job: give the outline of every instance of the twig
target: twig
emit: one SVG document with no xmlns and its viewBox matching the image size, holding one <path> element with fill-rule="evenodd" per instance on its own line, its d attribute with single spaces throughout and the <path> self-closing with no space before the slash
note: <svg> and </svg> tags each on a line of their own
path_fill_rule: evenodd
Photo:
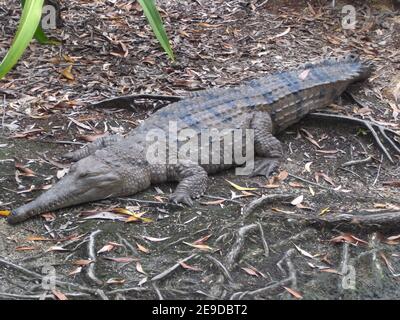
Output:
<svg viewBox="0 0 400 320">
<path fill-rule="evenodd" d="M 294 175 L 290 173 L 289 172 L 289 176 L 293 178 L 297 179 L 304 182 L 315 186 L 323 189 L 329 190 L 333 190 L 332 188 L 328 187 L 322 185 L 311 181 L 298 176 Z"/>
<path fill-rule="evenodd" d="M 179 263 L 185 262 L 191 259 L 196 256 L 197 256 L 197 254 L 193 254 L 189 256 L 179 261 L 179 262 L 175 264 L 171 267 L 159 274 L 155 276 L 151 279 L 151 281 L 155 281 L 160 280 L 164 278 L 174 271 L 176 269 L 182 265 Z"/>
<path fill-rule="evenodd" d="M 123 288 L 110 291 L 106 292 L 109 294 L 125 293 L 127 292 L 134 291 L 139 292 L 148 291 L 148 289 L 147 288 L 139 287 L 132 287 L 130 288 Z"/>
<path fill-rule="evenodd" d="M 103 283 L 95 274 L 96 252 L 95 251 L 95 236 L 100 233 L 101 233 L 101 230 L 96 230 L 90 234 L 88 246 L 88 251 L 89 259 L 93 262 L 91 263 L 90 263 L 87 269 L 87 274 L 90 279 L 95 283 L 99 285 L 102 285 Z"/>
<path fill-rule="evenodd" d="M 379 163 L 377 174 L 373 183 L 373 186 L 375 186 L 379 178 L 382 166 L 383 155 L 382 154 L 380 161 L 380 165 Z"/>
</svg>

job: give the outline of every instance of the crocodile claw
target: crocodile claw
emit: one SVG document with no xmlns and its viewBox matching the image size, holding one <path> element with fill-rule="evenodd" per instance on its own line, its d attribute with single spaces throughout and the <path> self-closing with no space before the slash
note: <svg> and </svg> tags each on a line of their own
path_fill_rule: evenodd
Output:
<svg viewBox="0 0 400 320">
<path fill-rule="evenodd" d="M 193 201 L 191 197 L 189 195 L 181 193 L 174 193 L 169 197 L 169 201 L 173 203 L 178 204 L 180 203 L 185 204 L 191 207 L 192 205 L 193 207 Z"/>
</svg>

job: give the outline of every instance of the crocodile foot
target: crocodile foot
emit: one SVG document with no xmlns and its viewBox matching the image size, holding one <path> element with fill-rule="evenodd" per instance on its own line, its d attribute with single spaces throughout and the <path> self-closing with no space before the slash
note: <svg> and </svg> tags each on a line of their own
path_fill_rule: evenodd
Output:
<svg viewBox="0 0 400 320">
<path fill-rule="evenodd" d="M 269 177 L 277 168 L 279 164 L 279 159 L 277 158 L 265 158 L 261 159 L 258 159 L 254 161 L 254 167 L 253 171 L 250 175 L 251 177 L 258 176 L 262 176 Z"/>
<path fill-rule="evenodd" d="M 193 201 L 190 195 L 182 193 L 174 193 L 169 197 L 169 201 L 176 204 L 182 203 L 188 205 L 188 206 L 192 206 L 193 205 Z"/>
</svg>

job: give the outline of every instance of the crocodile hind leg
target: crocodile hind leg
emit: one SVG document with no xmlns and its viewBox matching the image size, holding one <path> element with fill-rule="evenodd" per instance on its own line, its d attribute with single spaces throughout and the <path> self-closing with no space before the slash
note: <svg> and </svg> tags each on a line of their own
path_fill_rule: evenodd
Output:
<svg viewBox="0 0 400 320">
<path fill-rule="evenodd" d="M 181 161 L 176 165 L 170 165 L 171 169 L 167 171 L 171 171 L 168 174 L 169 177 L 179 181 L 179 183 L 173 194 L 170 197 L 170 201 L 177 203 L 182 203 L 186 204 L 190 206 L 193 204 L 192 199 L 197 198 L 204 194 L 207 187 L 207 182 L 208 178 L 207 173 L 199 164 L 189 161 L 183 160 L 185 161 Z"/>
<path fill-rule="evenodd" d="M 109 135 L 111 136 L 107 136 L 99 138 L 94 141 L 93 142 L 86 145 L 82 148 L 65 154 L 61 157 L 74 161 L 78 161 L 92 154 L 97 150 L 104 148 L 114 143 L 123 139 L 123 137 L 118 135 Z"/>
<path fill-rule="evenodd" d="M 251 128 L 254 129 L 254 141 L 255 155 L 259 158 L 254 161 L 254 168 L 251 176 L 263 175 L 267 177 L 271 175 L 278 166 L 283 154 L 282 149 L 281 142 L 272 135 L 273 127 L 272 120 L 267 112 L 256 112 L 251 123 Z"/>
</svg>

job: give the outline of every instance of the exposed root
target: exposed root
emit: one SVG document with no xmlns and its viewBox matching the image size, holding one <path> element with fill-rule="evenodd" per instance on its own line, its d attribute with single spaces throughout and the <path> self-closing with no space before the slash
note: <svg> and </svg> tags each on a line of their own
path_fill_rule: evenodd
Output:
<svg viewBox="0 0 400 320">
<path fill-rule="evenodd" d="M 243 219 L 247 218 L 249 215 L 262 205 L 270 203 L 277 201 L 283 201 L 288 200 L 294 197 L 294 195 L 292 194 L 273 194 L 271 195 L 264 195 L 261 197 L 251 202 L 242 208 L 242 213 Z"/>
<path fill-rule="evenodd" d="M 210 255 L 206 255 L 206 257 L 210 260 L 221 270 L 224 275 L 229 281 L 234 282 L 232 277 L 228 269 L 229 269 L 229 265 L 227 269 L 219 260 L 214 257 Z"/>
<path fill-rule="evenodd" d="M 262 242 L 264 250 L 264 253 L 265 257 L 269 257 L 269 254 L 270 252 L 268 244 L 265 238 L 263 229 L 261 223 L 257 222 L 257 224 L 259 228 Z"/>
<path fill-rule="evenodd" d="M 164 278 L 170 274 L 182 264 L 179 263 L 185 262 L 191 259 L 196 256 L 197 256 L 197 254 L 193 254 L 189 256 L 179 261 L 179 262 L 175 264 L 171 267 L 159 274 L 155 276 L 151 279 L 151 281 L 155 281 L 160 280 Z"/>
<path fill-rule="evenodd" d="M 11 299 L 16 299 L 21 300 L 19 299 L 28 300 L 45 300 L 49 299 L 54 300 L 56 299 L 54 295 L 52 294 L 47 294 L 27 295 L 15 294 L 3 292 L 0 292 L 0 298 Z M 63 292 L 64 295 L 68 297 L 81 298 L 89 298 L 90 296 L 89 294 L 85 293 L 77 293 L 73 292 L 67 293 L 69 292 Z"/>
<path fill-rule="evenodd" d="M 93 262 L 88 266 L 87 270 L 87 274 L 90 279 L 95 283 L 99 285 L 102 285 L 103 283 L 95 274 L 96 252 L 95 249 L 95 236 L 101 232 L 101 230 L 96 230 L 90 234 L 88 246 L 88 251 L 89 259 Z"/>
<path fill-rule="evenodd" d="M 236 239 L 225 259 L 227 267 L 228 270 L 232 270 L 241 251 L 243 247 L 247 233 L 257 228 L 259 226 L 256 224 L 252 224 L 241 227 L 237 232 L 236 235 Z"/>
<path fill-rule="evenodd" d="M 296 271 L 293 264 L 291 260 L 291 256 L 297 251 L 294 249 L 290 249 L 285 253 L 283 257 L 278 263 L 278 267 L 284 271 L 283 273 L 288 275 L 287 277 L 278 282 L 271 283 L 265 287 L 254 290 L 253 291 L 239 292 L 234 293 L 230 298 L 230 300 L 238 299 L 239 300 L 243 299 L 246 295 L 255 296 L 261 294 L 270 293 L 274 291 L 282 288 L 282 287 L 290 285 L 293 289 L 297 289 L 297 280 Z M 282 267 L 282 262 L 286 262 L 287 267 L 288 271 L 286 272 Z"/>
<path fill-rule="evenodd" d="M 383 153 L 388 158 L 390 162 L 394 163 L 393 159 L 389 152 L 382 142 L 378 134 L 378 131 L 383 138 L 383 141 L 389 144 L 396 154 L 400 155 L 400 144 L 392 138 L 388 136 L 389 133 L 394 136 L 400 136 L 400 134 L 395 131 L 388 128 L 382 125 L 371 119 L 369 120 L 365 120 L 353 117 L 343 115 L 322 113 L 311 113 L 307 117 L 318 119 L 335 119 L 342 120 L 355 123 L 360 124 L 368 129 L 371 133 L 376 143 Z"/>
<path fill-rule="evenodd" d="M 324 217 L 318 216 L 312 216 L 308 215 L 291 213 L 285 212 L 273 212 L 273 214 L 266 213 L 271 216 L 278 217 L 278 216 L 295 219 L 303 220 L 308 223 L 314 225 L 314 224 L 331 227 L 335 227 L 339 224 L 354 225 L 366 227 L 376 226 L 385 227 L 392 227 L 400 224 L 400 211 L 386 211 L 381 213 L 353 214 L 344 214 L 328 215 Z"/>
<path fill-rule="evenodd" d="M 154 289 L 155 290 L 157 295 L 159 299 L 160 300 L 164 300 L 164 299 L 160 291 L 160 290 L 153 281 L 152 285 Z"/>
</svg>

